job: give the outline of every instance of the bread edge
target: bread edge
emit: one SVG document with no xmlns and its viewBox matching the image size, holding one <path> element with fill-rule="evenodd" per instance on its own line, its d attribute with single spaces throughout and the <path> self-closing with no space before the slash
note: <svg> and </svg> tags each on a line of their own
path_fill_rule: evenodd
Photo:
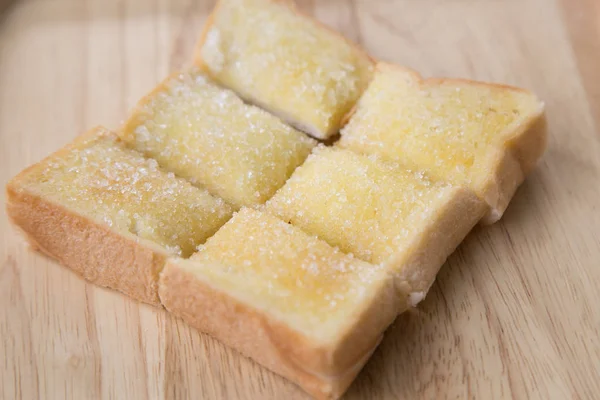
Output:
<svg viewBox="0 0 600 400">
<path fill-rule="evenodd" d="M 512 136 L 504 141 L 488 158 L 491 169 L 495 172 L 492 178 L 487 181 L 482 189 L 483 198 L 491 205 L 489 210 L 481 221 L 481 225 L 490 225 L 500 220 L 518 189 L 543 155 L 547 146 L 547 122 L 544 111 L 544 107 L 541 103 L 539 110 L 527 119 L 515 129 Z"/>
<path fill-rule="evenodd" d="M 513 137 L 505 141 L 504 145 L 518 162 L 524 175 L 528 175 L 534 168 L 536 164 L 542 157 L 548 145 L 548 124 L 545 109 L 545 104 L 541 102 L 538 111 L 522 124 Z"/>
<path fill-rule="evenodd" d="M 109 136 L 120 142 L 116 134 L 99 125 L 78 136 L 70 143 L 38 162 L 24 169 L 6 184 L 6 211 L 11 223 L 19 229 L 33 248 L 45 254 L 71 269 L 86 280 L 101 286 L 117 290 L 137 300 L 156 306 L 160 306 L 158 295 L 158 276 L 164 265 L 168 256 L 167 251 L 155 243 L 138 237 L 132 234 L 117 232 L 109 227 L 29 190 L 21 185 L 26 175 L 32 173 L 53 158 L 68 152 L 79 143 L 102 136 Z M 135 274 L 127 273 L 136 270 Z"/>
<path fill-rule="evenodd" d="M 439 218 L 432 220 L 420 234 L 414 238 L 410 246 L 419 249 L 406 259 L 392 258 L 384 263 L 392 270 L 398 271 L 402 281 L 406 281 L 410 288 L 409 302 L 412 307 L 416 306 L 418 302 L 424 299 L 434 282 L 439 271 L 449 257 L 463 241 L 468 234 L 477 224 L 488 209 L 488 205 L 471 190 L 461 186 L 451 186 L 452 193 L 450 201 Z"/>
<path fill-rule="evenodd" d="M 406 309 L 405 296 L 399 296 L 390 279 L 384 280 L 385 292 L 351 318 L 349 325 L 343 328 L 344 335 L 333 344 L 318 343 L 273 317 L 215 286 L 195 273 L 189 272 L 180 267 L 180 263 L 195 263 L 189 260 L 169 259 L 160 277 L 159 290 L 160 299 L 167 310 L 201 332 L 212 336 L 229 347 L 254 360 L 271 371 L 288 379 L 316 398 L 323 399 L 334 399 L 340 397 L 351 384 L 380 342 L 384 331 L 400 311 Z M 343 353 L 357 344 L 363 350 L 357 353 L 350 359 Z M 382 303 L 397 302 L 386 306 L 384 316 L 381 312 Z M 365 343 L 365 336 L 371 339 Z"/>
<path fill-rule="evenodd" d="M 167 253 L 162 251 L 158 245 L 154 245 L 144 240 L 126 236 L 60 205 L 19 187 L 18 177 L 7 185 L 7 214 L 11 222 L 21 230 L 32 247 L 56 260 L 88 281 L 98 285 L 116 290 L 136 300 L 156 306 L 161 306 L 158 294 L 158 278 L 167 258 Z"/>
</svg>

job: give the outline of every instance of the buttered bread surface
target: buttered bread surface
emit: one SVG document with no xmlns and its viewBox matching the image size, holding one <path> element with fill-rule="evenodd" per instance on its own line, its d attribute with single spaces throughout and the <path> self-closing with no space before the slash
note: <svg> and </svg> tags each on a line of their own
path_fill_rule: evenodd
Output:
<svg viewBox="0 0 600 400">
<path fill-rule="evenodd" d="M 174 74 L 151 93 L 141 100 L 123 129 L 122 138 L 136 149 L 157 161 L 164 168 L 205 187 L 237 207 L 258 205 L 270 198 L 278 188 L 282 186 L 296 167 L 302 163 L 316 142 L 304 134 L 286 125 L 277 118 L 258 108 L 246 104 L 231 91 L 221 88 L 197 71 L 191 70 Z"/>
<path fill-rule="evenodd" d="M 8 214 L 35 247 L 97 284 L 118 290 L 135 299 L 163 307 L 184 321 L 294 383 L 316 398 L 337 398 L 343 395 L 375 350 L 394 317 L 424 300 L 444 262 L 479 221 L 495 222 L 502 216 L 515 192 L 544 152 L 546 141 L 544 105 L 533 93 L 513 87 L 454 79 L 424 79 L 411 69 L 373 60 L 364 51 L 324 26 L 301 13 L 287 0 L 219 0 L 199 40 L 193 66 L 172 74 L 139 102 L 116 134 L 98 127 L 16 177 L 8 184 Z"/>
<path fill-rule="evenodd" d="M 33 246 L 69 267 L 90 281 L 115 289 L 144 302 L 158 304 L 158 275 L 168 256 L 188 256 L 230 218 L 233 209 L 226 202 L 159 168 L 157 162 L 129 149 L 112 133 L 102 128 L 95 128 L 77 139 L 71 144 L 24 171 L 10 181 L 7 187 L 7 212 L 12 221 L 25 232 Z"/>
<path fill-rule="evenodd" d="M 291 1 L 255 0 L 219 0 L 208 22 L 197 50 L 196 63 L 218 82 L 238 92 L 243 98 L 262 106 L 297 127 L 320 139 L 326 139 L 337 133 L 342 126 L 344 116 L 348 113 L 365 89 L 372 75 L 372 61 L 366 53 L 340 35 L 299 12 Z"/>
<path fill-rule="evenodd" d="M 377 154 L 388 160 L 401 162 L 410 168 L 425 171 L 437 178 L 469 187 L 491 206 L 491 211 L 487 221 L 494 222 L 500 218 L 517 188 L 542 155 L 546 145 L 546 132 L 543 103 L 530 92 L 517 88 L 471 81 L 447 79 L 423 79 L 414 71 L 385 63 L 379 63 L 374 78 L 344 129 L 338 145 L 365 154 Z"/>
</svg>

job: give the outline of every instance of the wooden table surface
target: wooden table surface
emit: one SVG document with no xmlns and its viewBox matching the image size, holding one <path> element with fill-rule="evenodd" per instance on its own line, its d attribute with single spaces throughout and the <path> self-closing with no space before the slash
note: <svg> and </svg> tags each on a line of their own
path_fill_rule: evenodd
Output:
<svg viewBox="0 0 600 400">
<path fill-rule="evenodd" d="M 442 269 L 436 284 L 418 311 L 402 315 L 387 332 L 385 339 L 347 394 L 348 399 L 368 398 L 589 399 L 600 397 L 600 4 L 590 0 L 317 0 L 301 2 L 301 7 L 365 46 L 374 56 L 414 67 L 425 75 L 463 77 L 509 83 L 533 89 L 546 102 L 550 129 L 550 145 L 543 161 L 518 192 L 501 223 L 485 228 L 476 228 Z M 187 399 L 289 399 L 306 397 L 294 386 L 160 310 L 138 304 L 118 294 L 87 284 L 68 270 L 29 250 L 1 213 L 0 224 L 0 397 L 31 399 Z M 170 0 L 17 0 L 0 19 L 0 184 L 95 124 L 116 128 L 137 99 L 169 73 L 185 64 L 213 1 Z"/>
</svg>

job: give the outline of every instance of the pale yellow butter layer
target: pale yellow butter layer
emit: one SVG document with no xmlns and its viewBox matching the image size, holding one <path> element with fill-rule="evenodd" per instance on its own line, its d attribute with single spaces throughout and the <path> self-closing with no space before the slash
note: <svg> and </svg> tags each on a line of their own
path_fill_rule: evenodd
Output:
<svg viewBox="0 0 600 400">
<path fill-rule="evenodd" d="M 128 232 L 152 241 L 166 248 L 171 254 L 189 256 L 195 251 L 196 247 L 212 235 L 231 217 L 232 209 L 224 201 L 159 168 L 157 161 L 144 158 L 141 154 L 129 149 L 113 134 L 99 128 L 77 140 L 71 145 L 23 173 L 19 189 L 34 193 L 121 232 Z"/>
<path fill-rule="evenodd" d="M 137 150 L 158 161 L 159 165 L 194 183 L 204 186 L 212 193 L 220 196 L 236 207 L 257 205 L 265 202 L 283 184 L 296 167 L 302 163 L 316 142 L 304 134 L 284 124 L 281 120 L 258 108 L 246 104 L 231 91 L 221 88 L 196 71 L 189 71 L 175 74 L 142 100 L 126 124 L 121 134 L 124 140 Z"/>
<path fill-rule="evenodd" d="M 351 310 L 352 305 L 360 304 L 373 281 L 379 277 L 377 267 L 350 256 L 320 240 L 268 214 L 249 209 L 242 209 L 195 253 L 190 260 L 209 265 L 223 265 L 224 271 L 233 276 L 246 277 L 253 284 L 244 289 L 261 298 L 267 298 L 277 315 L 304 329 L 315 329 L 321 325 L 337 325 L 341 323 L 337 312 Z"/>
<path fill-rule="evenodd" d="M 485 207 L 472 192 L 466 189 L 431 180 L 421 173 L 408 170 L 396 164 L 382 162 L 374 157 L 360 155 L 345 149 L 318 147 L 314 152 L 267 204 L 267 209 L 284 220 L 324 240 L 328 243 L 371 263 L 388 264 L 394 272 L 399 272 L 407 268 L 418 270 L 420 265 L 408 265 L 422 251 L 440 254 L 435 262 L 423 264 L 424 269 L 438 269 L 446 258 L 483 214 Z"/>
<path fill-rule="evenodd" d="M 338 146 L 365 154 L 377 154 L 388 160 L 398 161 L 412 168 L 423 170 L 436 177 L 453 183 L 468 186 L 483 198 L 491 199 L 492 207 L 504 208 L 526 172 L 542 153 L 545 145 L 545 135 L 541 127 L 535 127 L 534 123 L 542 117 L 543 105 L 533 94 L 524 90 L 504 86 L 467 81 L 446 79 L 433 79 L 423 80 L 415 72 L 399 67 L 380 63 L 371 84 L 360 101 L 355 112 L 343 130 Z M 524 147 L 514 154 L 510 154 L 513 141 Z M 522 159 L 522 152 L 532 160 Z M 504 196 L 509 198 L 496 200 Z"/>
<path fill-rule="evenodd" d="M 341 36 L 309 18 L 298 13 L 291 2 L 268 0 L 220 0 L 217 5 L 208 23 L 197 52 L 197 63 L 220 83 L 234 90 L 243 97 L 262 106 L 316 137 L 323 139 L 335 134 L 341 126 L 343 117 L 349 112 L 367 85 L 372 73 L 372 62 L 366 54 Z"/>
<path fill-rule="evenodd" d="M 384 330 L 400 312 L 406 309 L 408 295 L 406 282 L 389 273 L 381 266 L 366 263 L 271 215 L 251 208 L 243 208 L 188 260 L 171 259 L 160 277 L 160 296 L 166 308 L 198 329 L 215 337 L 249 357 L 300 385 L 310 393 L 321 398 L 336 398 L 344 392 L 377 345 Z"/>
</svg>

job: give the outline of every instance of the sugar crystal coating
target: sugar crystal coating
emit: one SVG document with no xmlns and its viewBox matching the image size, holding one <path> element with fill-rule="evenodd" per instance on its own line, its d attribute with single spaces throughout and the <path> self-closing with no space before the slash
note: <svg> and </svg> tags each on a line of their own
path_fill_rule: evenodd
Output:
<svg viewBox="0 0 600 400">
<path fill-rule="evenodd" d="M 324 139 L 338 131 L 343 117 L 353 106 L 367 85 L 372 73 L 372 63 L 366 55 L 337 34 L 316 23 L 309 18 L 298 14 L 290 3 L 270 0 L 221 0 L 214 11 L 212 22 L 199 49 L 200 64 L 220 83 L 234 90 L 244 98 L 257 103 L 315 136 Z"/>
<path fill-rule="evenodd" d="M 195 183 L 200 184 L 237 207 L 262 204 L 283 184 L 297 166 L 301 164 L 315 144 L 314 140 L 286 125 L 275 117 L 255 107 L 246 104 L 232 92 L 219 87 L 197 72 L 189 71 L 172 76 L 141 102 L 122 132 L 123 138 L 135 148 L 150 157 L 156 159 L 161 166 Z"/>
<path fill-rule="evenodd" d="M 346 150 L 319 146 L 267 204 L 267 209 L 283 219 L 324 240 L 329 243 L 366 261 L 374 263 L 383 263 L 391 257 L 408 250 L 413 238 L 452 201 L 456 189 L 442 183 L 433 182 L 421 173 L 407 170 L 394 165 L 382 162 L 374 157 L 362 156 Z"/>
<path fill-rule="evenodd" d="M 240 211 L 212 237 L 190 259 L 221 270 L 228 274 L 245 277 L 241 280 L 248 280 L 248 287 L 237 291 L 250 291 L 255 296 L 268 299 L 278 316 L 299 324 L 304 329 L 312 329 L 316 326 L 340 324 L 340 319 L 354 307 L 364 301 L 364 296 L 378 284 L 380 269 L 346 254 L 335 248 L 270 215 L 251 209 L 245 208 Z"/>
<path fill-rule="evenodd" d="M 207 191 L 195 187 L 183 180 L 161 170 L 156 161 L 144 158 L 141 154 L 127 148 L 112 135 L 99 129 L 95 134 L 90 134 L 43 162 L 40 167 L 25 175 L 25 189 L 34 191 L 57 203 L 119 231 L 131 233 L 159 244 L 172 254 L 188 256 L 223 224 L 228 220 L 232 212 L 231 207 L 219 198 L 211 196 Z"/>
<path fill-rule="evenodd" d="M 498 151 L 505 151 L 505 142 L 511 139 L 521 124 L 542 106 L 532 94 L 522 90 L 473 82 L 450 80 L 422 80 L 414 72 L 379 63 L 374 78 L 358 105 L 356 112 L 342 131 L 342 138 L 337 145 L 365 154 L 377 154 L 388 160 L 399 161 L 412 168 L 425 170 L 436 177 L 453 183 L 467 185 L 480 194 L 495 171 Z"/>
</svg>

